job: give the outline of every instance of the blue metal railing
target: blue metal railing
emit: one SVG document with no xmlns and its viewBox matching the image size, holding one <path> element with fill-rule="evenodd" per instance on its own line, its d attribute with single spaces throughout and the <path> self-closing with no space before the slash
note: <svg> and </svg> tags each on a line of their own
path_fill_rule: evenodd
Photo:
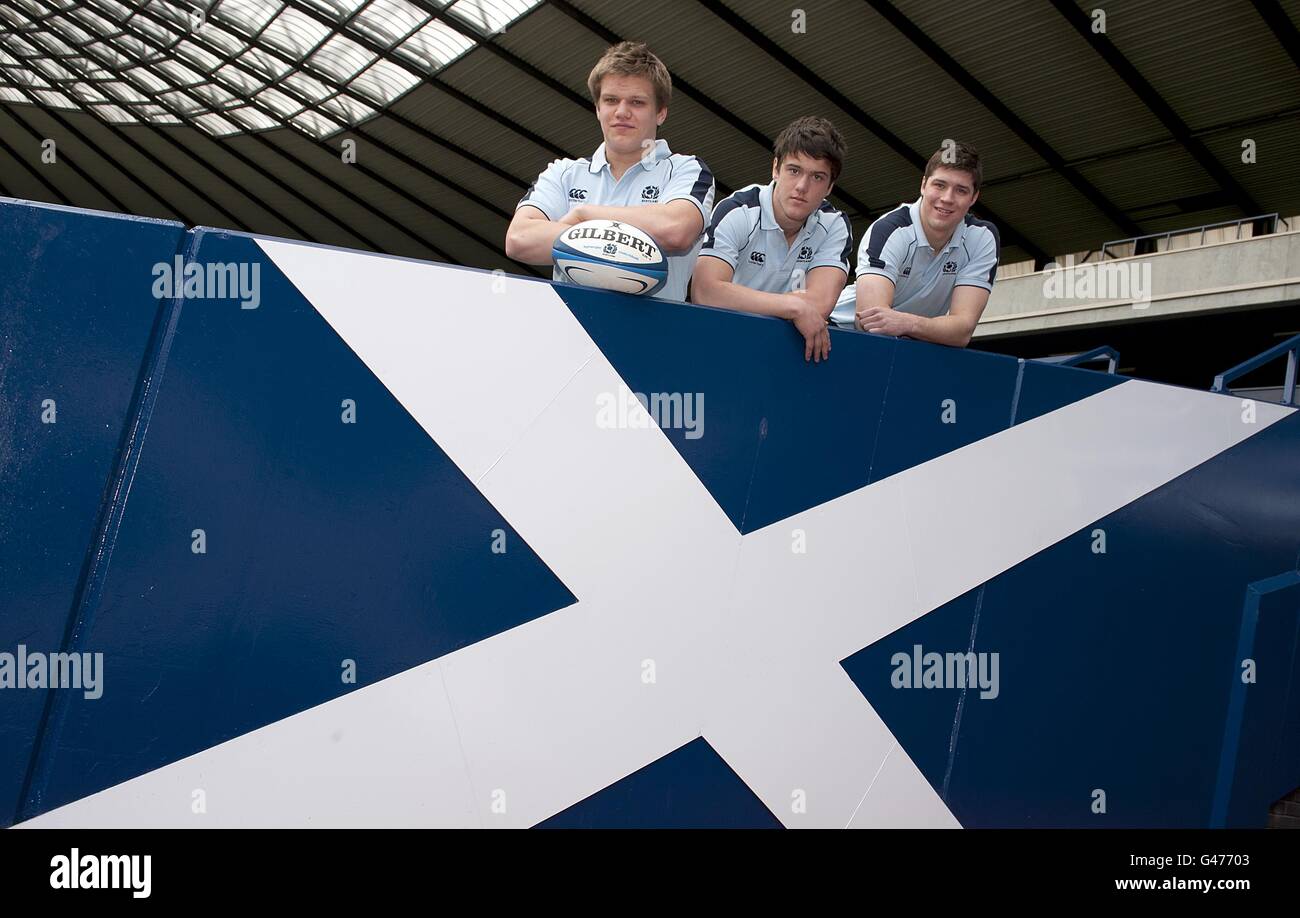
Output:
<svg viewBox="0 0 1300 918">
<path fill-rule="evenodd" d="M 1239 377 L 1260 367 L 1285 354 L 1288 358 L 1281 405 L 1295 406 L 1295 395 L 1297 375 L 1297 364 L 1300 357 L 1300 333 L 1291 338 L 1217 375 L 1211 388 L 1212 392 L 1228 392 L 1227 385 Z"/>
<path fill-rule="evenodd" d="M 1105 360 L 1108 364 L 1107 373 L 1114 374 L 1120 357 L 1119 352 L 1111 346 L 1101 346 L 1091 350 L 1075 354 L 1035 358 L 1035 362 L 1041 362 L 1055 365 L 1076 367 L 1083 364 Z"/>
</svg>

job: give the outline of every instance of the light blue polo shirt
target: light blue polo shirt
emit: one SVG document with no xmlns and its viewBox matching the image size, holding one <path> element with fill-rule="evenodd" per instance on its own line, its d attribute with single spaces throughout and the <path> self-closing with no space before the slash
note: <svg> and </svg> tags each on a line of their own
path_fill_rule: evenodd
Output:
<svg viewBox="0 0 1300 918">
<path fill-rule="evenodd" d="M 774 293 L 787 293 L 799 288 L 801 278 L 814 268 L 828 266 L 838 268 L 849 275 L 849 260 L 852 250 L 852 231 L 849 219 L 826 201 L 808 217 L 795 240 L 789 244 L 775 216 L 772 201 L 774 185 L 753 184 L 732 194 L 715 208 L 700 251 L 701 256 L 720 258 L 733 268 L 732 282 L 751 289 Z"/>
<path fill-rule="evenodd" d="M 903 204 L 874 221 L 863 238 L 858 252 L 857 277 L 872 274 L 888 278 L 895 286 L 893 309 L 928 317 L 945 316 L 949 311 L 952 293 L 956 286 L 975 286 L 991 291 L 1000 254 L 1000 237 L 994 224 L 967 214 L 946 245 L 938 253 L 932 249 L 922 226 L 919 213 L 921 202 L 920 198 L 911 204 Z M 856 284 L 849 284 L 843 291 L 830 318 L 837 324 L 853 328 L 856 309 Z"/>
<path fill-rule="evenodd" d="M 658 139 L 651 154 L 627 169 L 618 181 L 614 179 L 602 143 L 589 159 L 557 159 L 544 170 L 519 202 L 516 209 L 525 205 L 536 207 L 550 220 L 558 221 L 572 208 L 583 204 L 625 207 L 690 199 L 700 211 L 703 219 L 701 237 L 688 253 L 668 257 L 668 279 L 656 298 L 684 301 L 691 276 L 703 237 L 703 228 L 709 225 L 715 192 L 713 176 L 703 161 L 696 157 L 672 153 L 666 141 Z M 553 273 L 553 280 L 564 281 L 557 268 Z"/>
</svg>

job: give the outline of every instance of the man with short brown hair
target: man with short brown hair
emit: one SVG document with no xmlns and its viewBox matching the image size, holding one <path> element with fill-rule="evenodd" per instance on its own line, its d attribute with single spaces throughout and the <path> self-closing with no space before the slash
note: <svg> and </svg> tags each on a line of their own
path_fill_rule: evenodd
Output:
<svg viewBox="0 0 1300 918">
<path fill-rule="evenodd" d="M 590 158 L 556 160 L 542 173 L 518 204 L 506 237 L 506 256 L 530 264 L 552 264 L 552 249 L 561 232 L 578 223 L 594 219 L 619 220 L 650 234 L 668 256 L 668 279 L 656 297 L 684 300 L 703 231 L 711 214 L 715 189 L 711 172 L 699 158 L 672 153 L 666 141 L 656 138 L 657 130 L 666 120 L 671 93 L 671 78 L 666 67 L 643 43 L 623 42 L 608 49 L 591 72 L 588 83 L 604 140 Z M 557 269 L 554 279 L 563 281 Z"/>
<path fill-rule="evenodd" d="M 764 186 L 753 184 L 731 195 L 715 208 L 694 273 L 691 299 L 695 302 L 788 319 L 804 338 L 805 360 L 819 361 L 829 356 L 830 347 L 827 320 L 848 277 L 853 233 L 848 218 L 825 200 L 841 172 L 846 149 L 839 131 L 826 118 L 807 116 L 795 120 L 781 132 L 774 146 L 771 182 Z"/>
<path fill-rule="evenodd" d="M 862 240 L 857 265 L 857 284 L 846 287 L 831 317 L 839 325 L 850 325 L 873 333 L 902 336 L 958 347 L 966 347 L 987 303 L 995 279 L 1001 241 L 995 225 L 968 214 L 978 197 L 983 172 L 979 154 L 968 144 L 947 141 L 927 162 L 917 202 L 901 205 L 875 220 Z"/>
</svg>

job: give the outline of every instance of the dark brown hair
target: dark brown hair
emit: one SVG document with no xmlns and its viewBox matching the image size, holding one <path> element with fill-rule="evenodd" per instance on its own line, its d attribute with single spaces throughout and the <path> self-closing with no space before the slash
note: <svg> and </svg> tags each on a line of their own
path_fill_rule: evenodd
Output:
<svg viewBox="0 0 1300 918">
<path fill-rule="evenodd" d="M 957 141 L 945 141 L 943 146 L 931 156 L 926 165 L 923 180 L 927 180 L 938 167 L 968 172 L 972 177 L 974 191 L 978 193 L 982 180 L 982 163 L 978 152 L 968 144 Z"/>
<path fill-rule="evenodd" d="M 779 164 L 790 154 L 798 153 L 818 159 L 828 160 L 831 164 L 831 182 L 836 181 L 841 172 L 846 151 L 844 140 L 840 133 L 830 121 L 818 116 L 804 116 L 795 120 L 782 131 L 775 141 L 774 154 Z"/>
</svg>

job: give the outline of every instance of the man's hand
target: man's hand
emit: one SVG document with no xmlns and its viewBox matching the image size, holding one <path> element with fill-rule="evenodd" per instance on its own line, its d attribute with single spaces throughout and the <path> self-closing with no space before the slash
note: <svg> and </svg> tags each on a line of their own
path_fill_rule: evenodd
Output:
<svg viewBox="0 0 1300 918">
<path fill-rule="evenodd" d="M 805 361 L 819 362 L 823 359 L 828 359 L 830 351 L 830 341 L 826 318 L 818 308 L 806 295 L 806 289 L 786 294 L 792 310 L 791 320 L 805 340 Z"/>
<path fill-rule="evenodd" d="M 876 306 L 867 308 L 856 313 L 856 326 L 864 331 L 897 337 L 912 335 L 918 323 L 918 317 L 912 314 L 899 312 L 891 307 L 882 307 Z"/>
<path fill-rule="evenodd" d="M 585 211 L 585 205 L 579 205 L 570 209 L 558 222 L 570 226 L 575 225 L 586 220 Z"/>
</svg>

